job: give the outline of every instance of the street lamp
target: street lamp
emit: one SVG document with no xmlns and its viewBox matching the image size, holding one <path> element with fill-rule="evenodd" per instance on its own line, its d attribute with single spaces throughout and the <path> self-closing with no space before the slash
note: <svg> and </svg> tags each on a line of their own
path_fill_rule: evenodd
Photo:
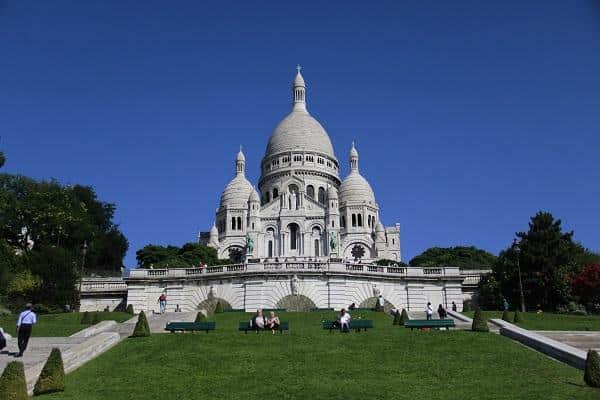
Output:
<svg viewBox="0 0 600 400">
<path fill-rule="evenodd" d="M 79 288 L 78 295 L 77 308 L 79 312 L 81 305 L 81 296 L 82 290 L 83 276 L 87 251 L 88 248 L 87 241 L 84 241 L 84 243 L 82 247 L 82 256 L 80 273 Z"/>
<path fill-rule="evenodd" d="M 520 254 L 521 250 L 518 243 L 516 238 L 515 238 L 512 245 L 512 248 L 516 255 L 516 259 L 518 275 L 518 283 L 519 287 L 520 303 L 521 311 L 524 312 L 526 311 L 522 280 L 521 270 L 520 265 Z"/>
</svg>

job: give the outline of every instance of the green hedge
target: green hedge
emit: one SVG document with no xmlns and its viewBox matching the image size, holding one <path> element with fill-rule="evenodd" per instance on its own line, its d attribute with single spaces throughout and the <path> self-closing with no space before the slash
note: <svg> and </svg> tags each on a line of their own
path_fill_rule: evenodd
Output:
<svg viewBox="0 0 600 400">
<path fill-rule="evenodd" d="M 17 400 L 29 400 L 28 396 L 23 363 L 17 361 L 13 361 L 8 363 L 3 373 L 0 377 L 0 399 Z"/>
<path fill-rule="evenodd" d="M 511 321 L 508 310 L 504 310 L 501 318 L 503 318 L 501 319 L 507 322 L 511 322 Z"/>
<path fill-rule="evenodd" d="M 84 312 L 80 322 L 81 322 L 81 324 L 87 325 L 91 324 L 91 317 L 90 313 L 86 311 L 87 312 Z"/>
<path fill-rule="evenodd" d="M 65 390 L 65 375 L 63 362 L 60 350 L 57 348 L 53 348 L 43 368 L 34 388 L 34 395 L 38 395 L 43 394 L 57 392 Z"/>
<path fill-rule="evenodd" d="M 205 322 L 206 321 L 206 317 L 205 316 L 202 312 L 198 312 L 196 316 L 195 321 L 197 323 Z"/>
<path fill-rule="evenodd" d="M 404 323 L 410 319 L 406 310 L 406 309 L 403 308 L 401 314 L 400 321 L 400 325 L 403 326 L 404 326 Z"/>
<path fill-rule="evenodd" d="M 524 322 L 523 318 L 521 314 L 518 309 L 516 310 L 515 311 L 513 321 L 515 324 Z"/>
<path fill-rule="evenodd" d="M 472 324 L 472 331 L 479 332 L 488 332 L 489 328 L 481 310 L 481 309 L 478 308 L 475 312 L 475 313 Z"/>
<path fill-rule="evenodd" d="M 587 356 L 586 363 L 585 367 L 584 380 L 589 386 L 593 387 L 600 388 L 600 358 L 599 354 L 595 351 L 589 349 Z"/>
<path fill-rule="evenodd" d="M 223 313 L 223 306 L 220 301 L 218 301 L 215 307 L 214 313 Z"/>
<path fill-rule="evenodd" d="M 132 315 L 134 314 L 133 304 L 132 306 L 132 304 L 128 304 L 126 308 L 126 312 Z"/>
<path fill-rule="evenodd" d="M 138 320 L 134 329 L 133 333 L 130 337 L 145 337 L 150 336 L 150 330 L 147 319 L 144 312 L 142 310 L 138 316 Z"/>
<path fill-rule="evenodd" d="M 397 310 L 394 315 L 393 324 L 394 325 L 400 325 L 401 314 L 399 310 Z"/>
</svg>

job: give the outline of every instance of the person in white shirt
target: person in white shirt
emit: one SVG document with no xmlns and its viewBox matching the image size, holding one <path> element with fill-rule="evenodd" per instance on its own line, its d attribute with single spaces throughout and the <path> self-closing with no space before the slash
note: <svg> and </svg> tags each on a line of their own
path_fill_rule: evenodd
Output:
<svg viewBox="0 0 600 400">
<path fill-rule="evenodd" d="M 339 319 L 340 327 L 341 332 L 348 332 L 350 331 L 350 327 L 351 315 L 344 309 L 342 309 L 340 313 Z"/>
<path fill-rule="evenodd" d="M 429 301 L 427 304 L 426 312 L 427 320 L 431 320 L 432 318 L 433 313 L 433 309 L 431 304 Z"/>
<path fill-rule="evenodd" d="M 31 303 L 27 303 L 25 309 L 19 316 L 17 321 L 18 343 L 19 352 L 15 357 L 22 357 L 24 352 L 27 347 L 29 339 L 31 335 L 33 325 L 37 323 L 37 317 L 32 308 L 33 308 Z"/>
</svg>

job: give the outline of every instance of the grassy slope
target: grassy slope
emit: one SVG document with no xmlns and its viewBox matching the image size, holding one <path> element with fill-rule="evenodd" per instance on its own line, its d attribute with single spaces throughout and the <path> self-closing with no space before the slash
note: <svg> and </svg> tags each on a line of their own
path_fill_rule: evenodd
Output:
<svg viewBox="0 0 600 400">
<path fill-rule="evenodd" d="M 147 338 L 129 339 L 68 376 L 66 392 L 43 397 L 49 399 L 84 399 L 88 400 L 139 399 L 258 399 L 271 398 L 294 399 L 493 399 L 598 399 L 600 391 L 583 386 L 582 373 L 495 334 L 479 334 L 466 331 L 412 331 L 392 325 L 389 317 L 382 314 L 371 315 L 377 328 L 367 333 L 330 334 L 320 328 L 320 319 L 326 316 L 320 313 L 282 314 L 282 319 L 290 321 L 291 331 L 282 335 L 237 333 L 237 321 L 248 319 L 247 314 L 217 314 L 217 331 L 206 334 L 158 334 Z"/>
<path fill-rule="evenodd" d="M 59 314 L 38 315 L 38 323 L 34 326 L 32 336 L 49 336 L 60 337 L 69 336 L 78 331 L 87 327 L 87 325 L 82 325 L 80 322 L 82 315 L 81 313 L 65 313 Z M 14 336 L 16 333 L 16 321 L 18 316 L 13 315 L 9 316 L 0 316 L 0 325 L 5 331 Z M 130 314 L 119 312 L 99 312 L 100 320 L 114 320 L 121 322 L 131 318 Z"/>
<path fill-rule="evenodd" d="M 534 313 L 525 313 L 523 315 L 524 323 L 517 324 L 525 329 L 536 330 L 567 330 L 582 331 L 589 330 L 600 331 L 600 316 L 583 316 L 559 314 L 545 313 L 538 314 Z M 487 319 L 496 318 L 500 319 L 503 313 L 499 311 L 484 311 L 484 315 Z M 473 312 L 464 313 L 472 318 Z M 510 312 L 511 322 L 515 312 Z"/>
</svg>

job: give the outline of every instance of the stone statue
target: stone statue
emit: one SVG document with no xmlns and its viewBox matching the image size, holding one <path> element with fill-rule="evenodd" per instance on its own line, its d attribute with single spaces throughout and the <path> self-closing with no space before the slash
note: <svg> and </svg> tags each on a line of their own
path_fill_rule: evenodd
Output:
<svg viewBox="0 0 600 400">
<path fill-rule="evenodd" d="M 335 232 L 330 232 L 329 237 L 330 235 L 330 240 L 329 242 L 331 251 L 333 252 L 336 250 L 337 246 L 337 237 Z"/>
<path fill-rule="evenodd" d="M 298 294 L 299 284 L 299 280 L 297 276 L 295 274 L 291 280 L 291 289 L 292 295 L 297 296 Z"/>
<path fill-rule="evenodd" d="M 373 296 L 378 298 L 381 293 L 380 289 L 378 288 L 376 284 L 373 284 L 372 291 L 373 289 Z"/>
<path fill-rule="evenodd" d="M 250 236 L 248 233 L 246 236 L 246 248 L 247 254 L 252 254 L 253 252 L 254 245 L 254 241 Z"/>
</svg>

